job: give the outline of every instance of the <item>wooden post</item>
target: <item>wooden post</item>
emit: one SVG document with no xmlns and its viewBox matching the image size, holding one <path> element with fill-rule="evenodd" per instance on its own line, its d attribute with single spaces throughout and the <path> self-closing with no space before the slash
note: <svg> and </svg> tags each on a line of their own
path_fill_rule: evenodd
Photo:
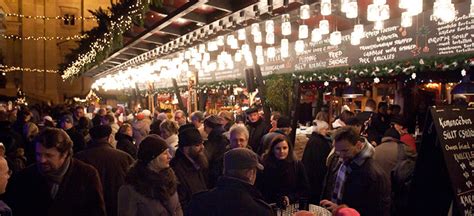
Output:
<svg viewBox="0 0 474 216">
<path fill-rule="evenodd" d="M 179 88 L 177 84 L 177 80 L 174 78 L 172 78 L 173 85 L 174 89 L 178 102 L 178 106 L 186 115 L 187 117 L 187 111 L 186 107 L 183 102 L 180 94 Z"/>
<path fill-rule="evenodd" d="M 291 139 L 294 144 L 296 140 L 296 131 L 297 129 L 300 110 L 300 98 L 301 96 L 300 83 L 298 80 L 294 80 L 293 83 L 293 103 L 291 111 L 291 123 L 292 131 L 290 135 L 290 139 Z"/>
</svg>

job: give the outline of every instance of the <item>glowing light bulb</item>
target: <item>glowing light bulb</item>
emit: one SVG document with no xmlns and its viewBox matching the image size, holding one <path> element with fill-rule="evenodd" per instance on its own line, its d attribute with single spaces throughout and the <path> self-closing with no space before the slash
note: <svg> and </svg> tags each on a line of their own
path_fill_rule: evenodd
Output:
<svg viewBox="0 0 474 216">
<path fill-rule="evenodd" d="M 319 24 L 319 28 L 321 32 L 321 34 L 328 34 L 329 32 L 329 21 L 327 20 L 320 20 Z"/>
<path fill-rule="evenodd" d="M 300 25 L 299 28 L 299 39 L 304 39 L 308 38 L 308 26 L 306 25 Z"/>
<path fill-rule="evenodd" d="M 283 58 L 287 58 L 289 55 L 289 44 L 288 39 L 285 38 L 281 40 L 281 57 Z"/>
<path fill-rule="evenodd" d="M 311 42 L 315 43 L 320 41 L 322 39 L 322 35 L 320 29 L 318 28 L 314 28 L 312 31 L 311 38 Z"/>
<path fill-rule="evenodd" d="M 342 40 L 342 35 L 340 31 L 335 31 L 330 34 L 330 44 L 333 45 L 337 45 L 341 44 Z"/>
</svg>

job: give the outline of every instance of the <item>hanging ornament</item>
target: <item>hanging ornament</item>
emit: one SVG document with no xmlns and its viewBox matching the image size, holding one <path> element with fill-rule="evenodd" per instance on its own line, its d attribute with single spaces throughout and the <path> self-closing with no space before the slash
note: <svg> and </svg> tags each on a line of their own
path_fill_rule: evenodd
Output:
<svg viewBox="0 0 474 216">
<path fill-rule="evenodd" d="M 254 35 L 259 32 L 260 32 L 260 28 L 259 23 L 253 23 L 251 26 L 251 34 Z"/>
<path fill-rule="evenodd" d="M 330 15 L 331 13 L 332 8 L 331 7 L 331 0 L 321 0 L 321 15 L 326 16 Z"/>
<path fill-rule="evenodd" d="M 333 45 L 337 45 L 341 44 L 342 40 L 342 35 L 340 31 L 335 31 L 330 34 L 330 44 Z"/>
<path fill-rule="evenodd" d="M 357 18 L 358 16 L 358 6 L 357 1 L 353 1 L 355 2 L 350 2 L 347 7 L 346 16 L 346 17 L 351 19 L 353 18 Z"/>
<path fill-rule="evenodd" d="M 300 19 L 305 20 L 310 18 L 310 6 L 307 4 L 300 6 Z"/>
<path fill-rule="evenodd" d="M 470 17 L 474 17 L 474 0 L 471 0 L 470 9 L 469 17 L 470 15 Z"/>
<path fill-rule="evenodd" d="M 423 10 L 423 0 L 410 0 L 409 7 L 407 9 L 407 13 L 408 11 L 410 15 L 414 16 L 420 14 Z"/>
<path fill-rule="evenodd" d="M 308 38 L 308 26 L 306 25 L 300 25 L 299 28 L 299 39 L 304 39 Z"/>
<path fill-rule="evenodd" d="M 327 81 L 325 81 L 324 84 L 324 86 L 327 86 L 325 87 L 329 86 L 329 82 Z"/>
<path fill-rule="evenodd" d="M 262 33 L 260 32 L 256 32 L 254 35 L 253 33 L 254 37 L 254 42 L 258 44 L 262 42 Z"/>
<path fill-rule="evenodd" d="M 466 76 L 466 70 L 464 68 L 461 72 L 462 77 Z"/>
<path fill-rule="evenodd" d="M 276 55 L 275 47 L 268 47 L 267 50 L 267 58 L 274 58 Z"/>
<path fill-rule="evenodd" d="M 289 44 L 288 39 L 285 38 L 281 40 L 281 57 L 283 58 L 287 58 L 289 55 Z"/>
<path fill-rule="evenodd" d="M 354 31 L 359 38 L 363 38 L 364 34 L 364 26 L 361 24 L 358 24 L 354 25 Z"/>
<path fill-rule="evenodd" d="M 238 32 L 238 40 L 245 40 L 246 38 L 246 33 L 245 28 L 241 28 L 243 29 L 239 29 Z"/>
<path fill-rule="evenodd" d="M 455 18 L 455 15 L 456 11 L 454 5 L 451 1 L 452 0 L 436 0 L 434 3 L 433 12 L 433 16 L 435 20 L 440 20 L 446 23 L 452 22 Z"/>
<path fill-rule="evenodd" d="M 324 20 L 320 20 L 319 24 L 319 28 L 322 35 L 330 33 L 329 32 L 329 22 L 330 21 L 326 20 L 322 19 Z"/>
<path fill-rule="evenodd" d="M 423 59 L 420 59 L 419 62 L 420 65 L 424 65 L 425 64 Z"/>
<path fill-rule="evenodd" d="M 353 32 L 351 34 L 351 45 L 359 45 L 360 43 L 360 38 L 358 34 L 359 33 Z"/>
<path fill-rule="evenodd" d="M 224 44 L 224 36 L 218 36 L 217 39 L 217 45 L 220 46 L 224 46 L 225 42 Z"/>
<path fill-rule="evenodd" d="M 411 77 L 412 79 L 416 79 L 417 76 L 416 73 L 412 73 Z"/>
<path fill-rule="evenodd" d="M 381 80 L 377 77 L 374 78 L 374 83 L 378 84 L 380 81 Z"/>
<path fill-rule="evenodd" d="M 295 50 L 296 54 L 300 54 L 304 52 L 305 45 L 303 40 L 297 40 L 295 43 Z"/>
<path fill-rule="evenodd" d="M 412 25 L 412 16 L 407 12 L 402 12 L 401 17 L 401 26 L 405 28 L 413 26 Z"/>
<path fill-rule="evenodd" d="M 312 43 L 316 43 L 320 41 L 322 39 L 322 35 L 320 30 L 319 28 L 315 28 L 312 30 L 311 37 L 311 41 Z"/>
<path fill-rule="evenodd" d="M 286 36 L 291 35 L 291 24 L 289 18 L 290 20 L 290 15 L 288 14 L 283 14 L 282 17 L 282 27 L 281 25 L 282 31 L 282 35 Z"/>
<path fill-rule="evenodd" d="M 266 43 L 270 45 L 273 45 L 275 42 L 275 37 L 273 32 L 267 32 L 266 35 Z"/>
<path fill-rule="evenodd" d="M 274 31 L 274 21 L 272 20 L 267 20 L 265 23 L 265 31 L 268 33 L 273 33 Z"/>
</svg>

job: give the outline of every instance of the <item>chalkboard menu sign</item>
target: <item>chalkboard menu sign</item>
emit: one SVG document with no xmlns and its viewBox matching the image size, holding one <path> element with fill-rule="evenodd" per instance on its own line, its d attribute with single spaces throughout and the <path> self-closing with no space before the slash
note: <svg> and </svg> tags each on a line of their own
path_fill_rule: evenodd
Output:
<svg viewBox="0 0 474 216">
<path fill-rule="evenodd" d="M 323 35 L 324 40 L 317 43 L 312 43 L 306 38 L 304 52 L 296 53 L 294 47 L 294 42 L 289 44 L 289 58 L 281 58 L 281 50 L 279 45 L 275 46 L 276 54 L 274 58 L 265 58 L 261 70 L 263 76 L 272 74 L 289 73 L 300 71 L 309 71 L 321 69 L 372 64 L 381 64 L 386 62 L 417 58 L 425 58 L 470 53 L 474 54 L 474 19 L 469 16 L 469 0 L 455 5 L 456 11 L 456 18 L 453 22 L 445 23 L 431 19 L 432 11 L 426 11 L 413 18 L 413 27 L 404 28 L 400 26 L 400 18 L 385 21 L 383 30 L 373 30 L 373 25 L 364 26 L 365 31 L 364 36 L 361 40 L 359 45 L 350 45 L 350 35 L 353 29 L 342 31 L 342 44 L 335 46 L 329 44 L 329 35 Z M 236 62 L 232 70 L 217 70 L 200 74 L 200 83 L 227 80 L 244 79 L 244 72 L 247 67 L 243 59 L 241 62 Z M 187 84 L 186 75 L 178 79 L 178 84 Z M 170 86 L 169 82 L 163 81 L 158 86 Z M 267 56 L 265 48 L 263 56 Z"/>
<path fill-rule="evenodd" d="M 453 191 L 455 199 L 460 215 L 474 215 L 474 108 L 446 108 L 438 109 L 434 107 L 431 110 L 432 119 L 437 132 L 444 159 Z"/>
</svg>

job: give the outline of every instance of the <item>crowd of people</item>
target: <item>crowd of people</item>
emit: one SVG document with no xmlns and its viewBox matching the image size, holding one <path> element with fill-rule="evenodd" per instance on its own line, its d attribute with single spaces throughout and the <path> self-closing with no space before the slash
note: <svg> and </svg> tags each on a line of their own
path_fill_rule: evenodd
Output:
<svg viewBox="0 0 474 216">
<path fill-rule="evenodd" d="M 398 183 L 404 180 L 393 174 L 398 169 L 410 169 L 406 166 L 399 166 L 401 158 L 416 158 L 416 141 L 407 130 L 407 124 L 400 114 L 400 107 L 368 100 L 364 111 L 356 114 L 345 110 L 331 123 L 328 112 L 320 111 L 313 122 L 312 131 L 301 158 L 297 158 L 291 136 L 291 119 L 276 112 L 272 114 L 270 122 L 265 121 L 260 110 L 253 107 L 240 114 L 224 111 L 214 116 L 200 111 L 188 114 L 180 109 L 172 113 L 144 110 L 129 111 L 122 107 L 93 109 L 80 106 L 58 106 L 53 108 L 43 106 L 21 107 L 10 110 L 0 106 L 0 190 L 1 196 L 0 215 L 107 215 L 111 216 L 152 215 L 274 215 L 277 208 L 283 209 L 292 204 L 305 200 L 312 204 L 323 206 L 335 215 L 362 215 L 367 216 L 400 215 L 406 208 L 406 198 L 398 192 L 404 185 Z"/>
</svg>

